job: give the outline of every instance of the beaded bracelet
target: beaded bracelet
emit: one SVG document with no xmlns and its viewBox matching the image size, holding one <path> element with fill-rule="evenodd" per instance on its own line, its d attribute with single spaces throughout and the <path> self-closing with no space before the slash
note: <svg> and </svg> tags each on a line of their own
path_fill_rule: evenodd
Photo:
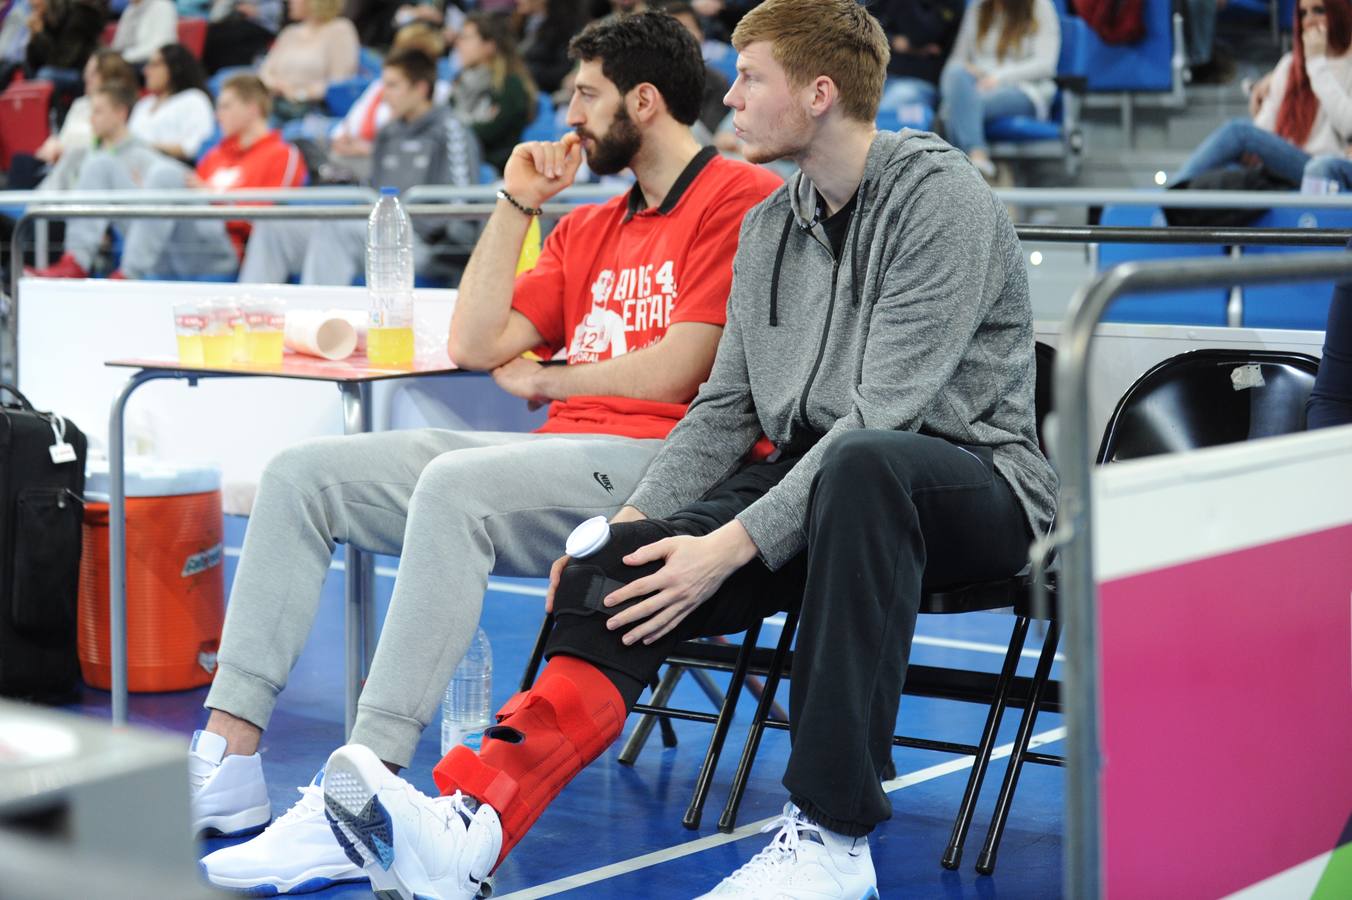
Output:
<svg viewBox="0 0 1352 900">
<path fill-rule="evenodd" d="M 499 189 L 496 194 L 497 198 L 508 201 L 514 207 L 526 215 L 534 217 L 542 215 L 542 209 L 526 206 L 504 190 Z"/>
</svg>

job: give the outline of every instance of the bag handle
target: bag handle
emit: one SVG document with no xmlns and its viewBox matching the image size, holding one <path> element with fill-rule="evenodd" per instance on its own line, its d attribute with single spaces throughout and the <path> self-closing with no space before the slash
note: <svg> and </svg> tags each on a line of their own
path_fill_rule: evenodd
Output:
<svg viewBox="0 0 1352 900">
<path fill-rule="evenodd" d="M 0 392 L 6 391 L 18 399 L 20 407 L 36 412 L 32 404 L 14 385 L 2 382 L 0 382 Z"/>
</svg>

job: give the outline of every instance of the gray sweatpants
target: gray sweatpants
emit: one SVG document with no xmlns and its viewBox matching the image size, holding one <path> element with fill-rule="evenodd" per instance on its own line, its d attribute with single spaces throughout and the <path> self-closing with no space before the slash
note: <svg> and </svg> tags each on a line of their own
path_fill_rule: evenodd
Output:
<svg viewBox="0 0 1352 900">
<path fill-rule="evenodd" d="M 489 573 L 541 577 L 560 554 L 569 531 L 587 517 L 613 514 L 633 490 L 662 442 L 609 436 L 462 432 L 427 429 L 319 439 L 283 451 L 269 463 L 262 476 L 228 605 L 216 676 L 205 703 L 264 728 L 311 629 L 335 544 L 349 543 L 369 552 L 402 556 L 393 595 L 360 702 L 352 740 L 370 747 L 385 761 L 407 767 L 423 730 L 433 718 L 445 688 L 475 633 Z"/>
<path fill-rule="evenodd" d="M 301 284 L 349 286 L 358 274 L 364 273 L 367 234 L 367 222 L 363 220 L 341 220 L 326 222 L 287 220 L 263 220 L 253 226 L 239 274 L 239 283 L 286 283 L 290 275 L 299 274 Z M 413 243 L 415 272 L 424 272 L 431 259 L 431 247 L 415 233 Z"/>
</svg>

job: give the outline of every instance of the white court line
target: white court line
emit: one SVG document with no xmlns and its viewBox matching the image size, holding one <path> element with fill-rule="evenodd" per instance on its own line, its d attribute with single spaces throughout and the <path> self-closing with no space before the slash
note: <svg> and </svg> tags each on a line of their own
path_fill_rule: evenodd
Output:
<svg viewBox="0 0 1352 900">
<path fill-rule="evenodd" d="M 497 896 L 496 900 L 535 900 L 624 875 L 634 871 L 658 865 L 759 834 L 764 826 L 774 821 L 778 817 L 771 817 L 736 828 L 732 833 L 711 835 L 512 893 Z M 974 758 L 964 757 L 906 774 L 883 784 L 884 791 L 890 793 L 972 767 Z M 1033 736 L 1030 741 L 1030 749 L 1061 740 L 1065 735 L 1065 727 L 1058 727 Z M 1011 743 L 994 748 L 992 760 L 1008 757 L 1012 751 Z"/>
<path fill-rule="evenodd" d="M 917 634 L 913 639 L 914 644 L 985 653 L 1004 656 L 1008 647 L 995 644 L 921 635 Z M 498 592 L 529 596 L 544 597 L 547 590 L 543 587 L 499 580 L 489 577 L 488 589 Z M 375 570 L 378 576 L 392 578 L 397 575 L 397 568 L 386 566 L 377 566 Z M 766 624 L 782 626 L 785 622 L 783 613 L 766 619 Z M 1020 655 L 1025 658 L 1036 659 L 1040 654 L 1039 650 L 1025 648 Z M 338 559 L 330 563 L 330 570 L 345 571 L 345 564 Z M 225 556 L 238 557 L 241 552 L 239 548 L 228 547 L 224 551 Z M 1058 662 L 1064 662 L 1064 656 L 1058 652 L 1053 659 Z"/>
</svg>

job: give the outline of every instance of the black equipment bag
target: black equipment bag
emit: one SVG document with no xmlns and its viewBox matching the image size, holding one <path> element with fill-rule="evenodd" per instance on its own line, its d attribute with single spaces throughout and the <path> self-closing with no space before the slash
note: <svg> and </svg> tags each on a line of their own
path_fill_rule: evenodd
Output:
<svg viewBox="0 0 1352 900">
<path fill-rule="evenodd" d="M 67 703 L 76 696 L 79 679 L 76 621 L 82 531 L 86 438 L 74 424 L 57 415 L 37 411 L 15 387 L 0 383 L 0 695 L 48 703 Z"/>
</svg>

